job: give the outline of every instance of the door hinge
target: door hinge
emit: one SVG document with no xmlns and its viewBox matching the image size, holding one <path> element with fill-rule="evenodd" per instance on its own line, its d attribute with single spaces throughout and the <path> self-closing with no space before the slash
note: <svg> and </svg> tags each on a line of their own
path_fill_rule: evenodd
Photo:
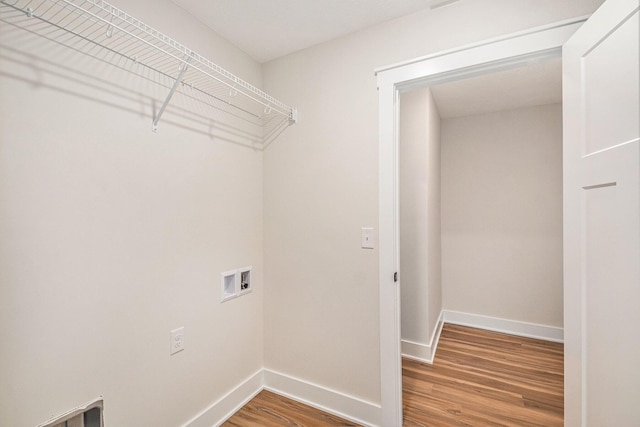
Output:
<svg viewBox="0 0 640 427">
<path fill-rule="evenodd" d="M 394 272 L 394 276 L 393 277 L 394 283 L 398 281 L 398 272 Z"/>
</svg>

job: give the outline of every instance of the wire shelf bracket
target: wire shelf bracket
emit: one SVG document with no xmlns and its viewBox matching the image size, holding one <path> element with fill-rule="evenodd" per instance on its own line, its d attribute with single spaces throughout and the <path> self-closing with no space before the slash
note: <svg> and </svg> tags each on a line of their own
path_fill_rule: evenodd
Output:
<svg viewBox="0 0 640 427">
<path fill-rule="evenodd" d="M 184 75 L 188 67 L 188 63 L 192 57 L 188 57 L 184 63 L 180 64 L 179 68 L 180 72 L 176 78 L 174 83 L 162 105 L 155 117 L 152 124 L 152 128 L 153 132 L 157 132 L 158 128 L 158 123 L 161 117 L 183 78 Z"/>
<path fill-rule="evenodd" d="M 101 48 L 103 58 L 117 58 L 118 64 L 124 59 L 133 65 L 146 67 L 172 80 L 173 84 L 161 107 L 153 117 L 152 130 L 157 132 L 160 119 L 176 93 L 180 93 L 184 96 L 262 128 L 262 135 L 273 133 L 270 127 L 279 128 L 283 122 L 290 126 L 298 121 L 298 111 L 275 98 L 131 15 L 105 1 L 97 0 L 0 0 L 0 20 L 59 43 L 94 57 L 96 45 Z M 179 73 L 175 73 L 177 63 Z"/>
</svg>

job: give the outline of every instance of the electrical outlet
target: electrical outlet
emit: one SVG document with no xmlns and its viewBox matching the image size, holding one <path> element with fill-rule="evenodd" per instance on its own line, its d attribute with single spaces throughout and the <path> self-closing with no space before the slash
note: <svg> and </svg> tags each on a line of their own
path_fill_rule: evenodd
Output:
<svg viewBox="0 0 640 427">
<path fill-rule="evenodd" d="M 172 355 L 183 350 L 184 350 L 184 326 L 179 328 L 175 329 L 170 332 L 170 355 Z"/>
</svg>

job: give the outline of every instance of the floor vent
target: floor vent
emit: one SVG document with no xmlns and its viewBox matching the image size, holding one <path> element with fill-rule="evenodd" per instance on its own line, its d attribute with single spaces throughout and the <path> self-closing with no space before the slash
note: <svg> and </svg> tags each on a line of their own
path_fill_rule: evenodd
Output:
<svg viewBox="0 0 640 427">
<path fill-rule="evenodd" d="M 104 427 L 103 416 L 103 399 L 100 398 L 85 405 L 74 409 L 62 415 L 51 419 L 43 424 L 41 424 L 37 427 Z"/>
</svg>

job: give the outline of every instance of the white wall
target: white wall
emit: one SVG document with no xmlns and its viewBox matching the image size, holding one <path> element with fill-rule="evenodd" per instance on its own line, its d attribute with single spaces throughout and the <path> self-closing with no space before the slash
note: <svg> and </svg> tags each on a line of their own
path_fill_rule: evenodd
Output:
<svg viewBox="0 0 640 427">
<path fill-rule="evenodd" d="M 428 159 L 427 168 L 429 185 L 428 186 L 427 198 L 430 202 L 428 208 L 428 244 L 429 266 L 428 277 L 429 281 L 428 292 L 428 308 L 429 316 L 428 320 L 429 340 L 433 341 L 440 318 L 442 307 L 441 234 L 441 139 L 440 118 L 434 98 L 429 96 L 429 114 Z"/>
<path fill-rule="evenodd" d="M 441 236 L 440 177 L 440 117 L 429 88 L 425 88 L 402 94 L 400 102 L 399 182 L 400 192 L 400 275 L 401 297 L 401 335 L 403 342 L 402 353 L 415 357 L 430 359 L 431 355 L 424 346 L 430 347 L 441 310 Z"/>
<path fill-rule="evenodd" d="M 442 125 L 442 252 L 443 307 L 448 310 L 558 327 L 563 325 L 562 272 L 562 113 L 560 103 L 443 120 Z"/>
<path fill-rule="evenodd" d="M 151 132 L 150 95 L 160 100 L 168 91 L 34 37 L 12 32 L 12 27 L 0 24 L 0 285 L 0 426 L 33 426 L 102 395 L 107 426 L 175 426 L 186 422 L 263 366 L 262 299 L 262 153 L 194 131 L 169 108 L 157 134 Z M 114 3 L 257 85 L 261 83 L 261 67 L 167 0 Z M 254 292 L 220 305 L 220 271 L 253 265 Z M 184 325 L 186 350 L 169 357 L 169 330 Z"/>
<path fill-rule="evenodd" d="M 166 91 L 153 87 L 134 93 L 124 89 L 138 81 L 90 62 L 90 72 L 77 74 L 87 63 L 64 50 L 44 48 L 26 38 L 27 55 L 42 54 L 54 60 L 54 66 L 11 50 L 20 40 L 3 36 L 0 83 L 0 270 L 0 376 L 5 386 L 0 388 L 0 425 L 31 425 L 103 394 L 108 425 L 180 425 L 263 366 L 262 300 L 264 296 L 264 366 L 376 404 L 379 400 L 378 252 L 360 249 L 360 227 L 377 225 L 377 93 L 373 68 L 456 46 L 592 12 L 602 0 L 464 0 L 453 5 L 399 19 L 282 58 L 262 66 L 263 88 L 300 109 L 300 123 L 288 129 L 263 154 L 215 139 L 168 111 L 158 134 L 151 134 L 149 94 L 160 100 Z M 260 87 L 261 67 L 167 0 L 124 2 L 113 2 Z M 219 272 L 250 264 L 254 266 L 254 293 L 219 305 Z M 185 325 L 186 351 L 169 358 L 169 329 Z M 261 286 L 263 255 L 265 268 L 265 293 Z M 102 80 L 116 78 L 116 87 Z"/>
<path fill-rule="evenodd" d="M 600 4 L 600 0 L 533 1 L 529 0 L 464 0 L 449 6 L 412 15 L 298 52 L 263 65 L 264 88 L 299 108 L 300 122 L 288 130 L 264 152 L 265 242 L 265 365 L 293 376 L 375 403 L 380 402 L 378 252 L 360 249 L 360 228 L 377 224 L 378 138 L 376 81 L 373 70 L 378 67 L 508 33 L 590 13 Z"/>
</svg>

